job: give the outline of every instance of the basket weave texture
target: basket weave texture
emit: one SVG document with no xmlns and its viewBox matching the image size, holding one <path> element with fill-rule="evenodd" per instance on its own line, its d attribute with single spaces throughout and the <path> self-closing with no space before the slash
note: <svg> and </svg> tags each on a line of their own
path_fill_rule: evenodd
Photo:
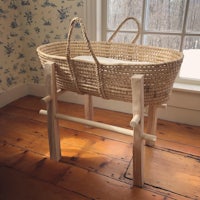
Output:
<svg viewBox="0 0 200 200">
<path fill-rule="evenodd" d="M 172 49 L 163 48 L 133 44 L 118 43 L 110 42 L 98 42 L 94 41 L 90 42 L 87 36 L 83 23 L 80 18 L 74 18 L 71 22 L 67 41 L 55 42 L 39 46 L 37 50 L 40 60 L 43 66 L 48 61 L 54 62 L 56 66 L 56 82 L 58 88 L 82 94 L 88 94 L 101 97 L 107 99 L 118 100 L 128 102 L 132 102 L 131 76 L 135 74 L 144 74 L 144 101 L 145 105 L 159 105 L 166 102 L 169 98 L 170 93 L 175 79 L 180 69 L 183 57 L 182 53 Z M 103 64 L 98 61 L 98 57 L 113 58 L 113 59 L 138 62 L 133 64 L 123 64 L 123 63 L 115 65 L 111 64 Z M 84 39 L 83 41 L 71 41 L 72 31 L 76 23 L 80 23 Z M 73 59 L 71 59 L 77 56 L 92 56 L 94 62 L 80 61 Z"/>
</svg>

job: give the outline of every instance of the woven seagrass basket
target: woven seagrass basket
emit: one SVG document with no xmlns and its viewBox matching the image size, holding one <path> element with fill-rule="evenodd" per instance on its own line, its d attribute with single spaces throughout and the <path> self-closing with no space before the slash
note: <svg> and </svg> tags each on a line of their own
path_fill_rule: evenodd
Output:
<svg viewBox="0 0 200 200">
<path fill-rule="evenodd" d="M 39 46 L 37 49 L 38 54 L 43 66 L 48 61 L 53 61 L 56 65 L 56 82 L 58 88 L 83 94 L 89 94 L 95 96 L 99 96 L 103 98 L 130 102 L 132 101 L 131 78 L 132 74 L 144 74 L 144 99 L 145 105 L 159 105 L 166 102 L 168 99 L 175 79 L 179 71 L 183 57 L 182 53 L 172 49 L 154 47 L 148 46 L 138 45 L 134 43 L 130 44 L 112 42 L 111 40 L 103 42 L 89 41 L 83 24 L 80 18 L 74 18 L 71 22 L 67 41 L 55 42 Z M 71 41 L 71 36 L 76 23 L 80 24 L 84 40 L 82 41 Z M 100 62 L 100 57 L 118 60 L 117 64 Z M 91 56 L 92 61 L 82 60 L 75 60 L 76 56 Z"/>
</svg>

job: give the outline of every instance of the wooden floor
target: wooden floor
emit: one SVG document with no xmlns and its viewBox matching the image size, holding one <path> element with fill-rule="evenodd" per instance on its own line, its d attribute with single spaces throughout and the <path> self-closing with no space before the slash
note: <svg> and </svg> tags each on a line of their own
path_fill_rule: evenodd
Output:
<svg viewBox="0 0 200 200">
<path fill-rule="evenodd" d="M 143 189 L 131 186 L 132 182 L 132 167 L 131 163 L 132 155 L 132 137 L 119 134 L 95 128 L 88 127 L 75 123 L 60 120 L 60 127 L 62 154 L 62 159 L 59 163 L 49 159 L 47 128 L 47 124 L 46 117 L 38 114 L 38 110 L 45 107 L 38 97 L 28 96 L 20 99 L 0 109 L 0 200 L 40 200 L 44 199 L 53 200 L 67 199 L 71 200 L 76 199 L 85 200 L 89 199 L 102 200 L 127 200 L 131 199 L 138 200 L 163 200 L 176 199 L 180 200 L 193 199 L 200 199 L 200 127 L 185 125 L 159 120 L 157 133 L 158 139 L 154 148 L 149 147 L 145 147 L 145 186 Z M 95 109 L 95 120 L 106 123 L 123 127 L 128 128 L 131 115 L 104 110 L 99 109 Z M 66 113 L 74 116 L 83 117 L 83 107 L 79 105 L 66 103 L 59 103 L 59 109 L 62 113 Z"/>
</svg>

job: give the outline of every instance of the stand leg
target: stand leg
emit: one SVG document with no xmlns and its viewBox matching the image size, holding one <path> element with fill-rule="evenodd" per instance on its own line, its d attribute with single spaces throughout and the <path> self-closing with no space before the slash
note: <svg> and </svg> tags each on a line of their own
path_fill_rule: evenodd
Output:
<svg viewBox="0 0 200 200">
<path fill-rule="evenodd" d="M 134 131 L 134 136 L 133 155 L 133 177 L 134 185 L 138 186 L 139 187 L 143 187 L 144 183 L 144 140 L 142 136 L 144 132 L 144 80 L 143 75 L 134 75 L 131 80 L 132 86 L 132 90 L 133 98 L 132 96 L 133 110 L 133 116 L 138 115 L 140 116 L 140 120 L 138 124 L 135 126 Z"/>
<path fill-rule="evenodd" d="M 136 126 L 134 130 L 134 138 L 133 155 L 133 179 L 134 185 L 139 187 L 143 187 L 144 183 L 144 147 L 145 143 L 144 139 L 141 138 L 141 124 L 137 126 Z"/>
<path fill-rule="evenodd" d="M 149 134 L 156 135 L 157 125 L 157 115 L 158 107 L 156 106 L 149 105 L 148 113 L 147 128 L 147 133 Z M 155 144 L 155 142 L 151 141 L 146 141 L 146 145 L 150 146 L 154 146 Z"/>
<path fill-rule="evenodd" d="M 87 95 L 87 94 L 84 96 L 85 100 L 84 109 L 85 115 L 85 119 L 92 120 L 93 118 L 93 105 L 92 96 L 91 95 Z"/>
<path fill-rule="evenodd" d="M 51 98 L 51 100 L 47 103 L 47 107 L 48 129 L 49 149 L 50 153 L 50 158 L 54 160 L 60 160 L 61 157 L 60 142 L 59 130 L 58 121 L 55 116 L 57 112 L 57 91 L 56 87 L 55 70 L 55 64 L 53 63 L 47 63 L 45 67 L 47 72 L 48 72 L 47 75 L 47 91 Z"/>
</svg>

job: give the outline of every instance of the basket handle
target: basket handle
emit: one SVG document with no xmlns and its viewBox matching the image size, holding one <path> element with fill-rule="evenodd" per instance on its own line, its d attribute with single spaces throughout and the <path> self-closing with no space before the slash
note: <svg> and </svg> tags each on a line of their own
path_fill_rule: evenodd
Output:
<svg viewBox="0 0 200 200">
<path fill-rule="evenodd" d="M 82 34 L 83 37 L 86 42 L 90 52 L 94 60 L 97 65 L 99 64 L 99 61 L 97 59 L 91 46 L 91 44 L 88 38 L 85 27 L 83 23 L 81 18 L 77 17 L 76 17 L 71 20 L 68 34 L 67 43 L 67 59 L 69 64 L 70 62 L 70 46 L 71 38 L 74 27 L 77 23 L 80 25 Z"/>
<path fill-rule="evenodd" d="M 138 38 L 140 34 L 140 24 L 136 18 L 132 17 L 127 17 L 126 19 L 121 22 L 121 23 L 111 36 L 108 40 L 108 42 L 111 42 L 113 38 L 114 38 L 121 28 L 128 20 L 132 20 L 137 24 L 137 28 L 138 30 L 136 35 L 132 41 L 131 43 L 135 43 Z"/>
</svg>

